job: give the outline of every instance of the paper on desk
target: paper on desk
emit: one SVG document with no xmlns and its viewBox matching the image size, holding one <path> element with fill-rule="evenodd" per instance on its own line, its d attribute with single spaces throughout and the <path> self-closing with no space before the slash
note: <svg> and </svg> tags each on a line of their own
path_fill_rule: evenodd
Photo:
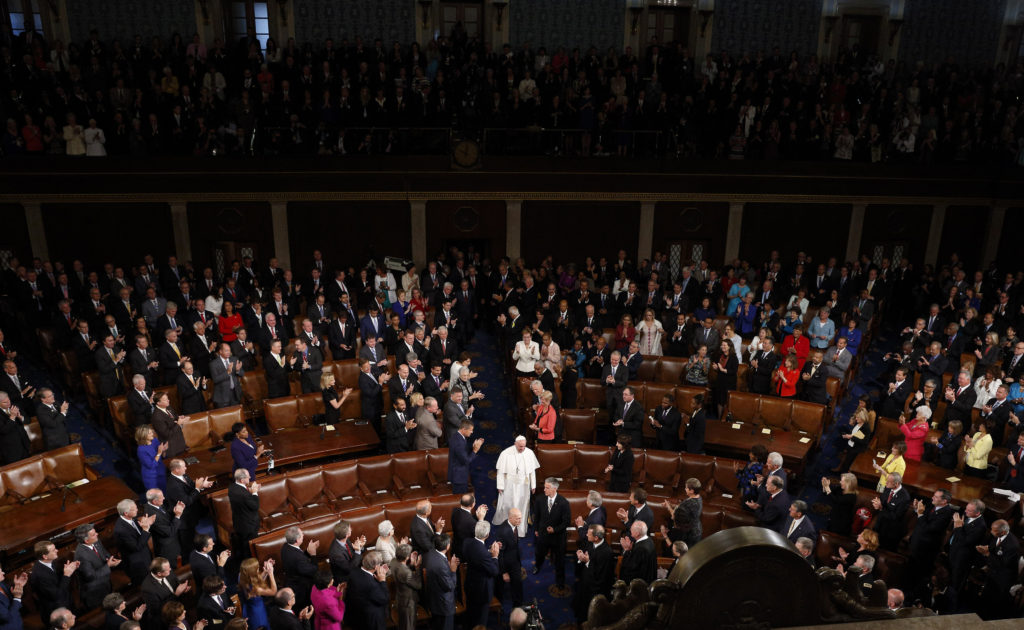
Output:
<svg viewBox="0 0 1024 630">
<path fill-rule="evenodd" d="M 326 424 L 328 425 L 324 425 L 326 431 L 335 431 L 336 429 L 336 427 L 335 426 L 331 424 Z"/>
<path fill-rule="evenodd" d="M 771 434 L 771 429 L 769 428 L 763 428 L 761 432 L 763 434 Z"/>
<path fill-rule="evenodd" d="M 811 439 L 807 437 L 803 437 L 798 441 L 801 443 L 807 443 L 811 441 Z"/>
<path fill-rule="evenodd" d="M 886 455 L 884 452 L 880 451 L 876 453 L 876 458 L 883 459 L 887 456 Z"/>
<path fill-rule="evenodd" d="M 742 425 L 740 424 L 742 423 L 734 423 L 730 426 L 734 429 L 740 429 Z"/>
<path fill-rule="evenodd" d="M 83 478 L 76 481 L 66 484 L 68 488 L 74 488 L 89 483 L 89 479 Z"/>
<path fill-rule="evenodd" d="M 946 478 L 947 479 L 945 480 L 951 483 L 956 483 L 960 481 L 961 479 L 954 476 L 953 476 Z"/>
<path fill-rule="evenodd" d="M 1020 501 L 1020 494 L 1011 490 L 1002 488 L 993 488 L 993 493 L 1005 496 L 1012 502 L 1015 503 Z"/>
</svg>

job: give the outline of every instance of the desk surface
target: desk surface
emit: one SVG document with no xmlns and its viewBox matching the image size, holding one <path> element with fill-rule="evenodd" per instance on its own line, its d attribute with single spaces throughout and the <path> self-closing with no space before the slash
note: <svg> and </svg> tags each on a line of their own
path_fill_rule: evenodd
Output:
<svg viewBox="0 0 1024 630">
<path fill-rule="evenodd" d="M 910 493 L 929 498 L 934 491 L 941 488 L 949 490 L 952 496 L 952 503 L 961 507 L 971 500 L 981 499 L 994 514 L 1001 515 L 1009 514 L 1014 504 L 1006 497 L 992 493 L 992 483 L 979 478 L 966 476 L 962 473 L 925 462 L 906 460 L 906 467 L 902 483 Z M 860 481 L 868 483 L 874 489 L 878 481 L 880 474 L 873 469 L 872 462 L 882 463 L 885 457 L 879 458 L 876 451 L 867 451 L 859 455 L 855 460 L 850 470 Z M 958 478 L 956 482 L 947 481 L 950 478 Z"/>
<path fill-rule="evenodd" d="M 37 540 L 71 532 L 77 526 L 86 523 L 96 523 L 116 514 L 116 504 L 123 499 L 136 499 L 138 494 L 117 477 L 102 477 L 73 489 L 81 499 L 79 503 L 69 492 L 63 513 L 60 509 L 62 501 L 62 492 L 57 490 L 42 498 L 18 506 L 0 514 L 0 552 L 10 555 L 26 549 Z"/>
<path fill-rule="evenodd" d="M 334 431 L 324 430 L 317 426 L 282 431 L 266 435 L 259 438 L 268 450 L 273 450 L 275 469 L 291 467 L 307 462 L 317 462 L 334 457 L 376 449 L 380 444 L 380 439 L 371 425 L 348 421 L 336 423 Z M 210 450 L 190 451 L 184 455 L 194 457 L 200 461 L 188 465 L 189 474 L 192 478 L 207 477 L 219 483 L 225 483 L 234 468 L 230 450 L 226 448 L 214 454 Z M 266 471 L 270 462 L 267 455 L 259 458 L 258 471 Z"/>
<path fill-rule="evenodd" d="M 786 431 L 779 429 L 772 429 L 770 434 L 763 433 L 761 427 L 747 422 L 710 421 L 706 423 L 705 448 L 708 452 L 726 455 L 745 461 L 753 444 L 760 443 L 770 452 L 778 452 L 783 456 L 785 466 L 798 472 L 803 469 L 810 451 L 815 445 L 815 437 L 796 431 Z M 739 424 L 739 428 L 732 427 Z"/>
</svg>

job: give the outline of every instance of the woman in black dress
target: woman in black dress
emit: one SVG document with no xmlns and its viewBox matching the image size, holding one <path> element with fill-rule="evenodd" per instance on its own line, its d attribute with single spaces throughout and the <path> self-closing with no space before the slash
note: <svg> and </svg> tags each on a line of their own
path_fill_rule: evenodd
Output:
<svg viewBox="0 0 1024 630">
<path fill-rule="evenodd" d="M 736 390 L 737 383 L 738 361 L 733 344 L 727 340 L 723 340 L 720 345 L 720 355 L 716 362 L 712 364 L 711 368 L 716 374 L 713 390 L 715 409 L 715 416 L 719 417 L 722 410 L 727 404 L 730 391 Z"/>
<path fill-rule="evenodd" d="M 606 474 L 610 473 L 609 491 L 614 492 L 628 493 L 630 489 L 634 457 L 630 447 L 631 439 L 629 435 L 620 435 L 617 439 L 615 449 L 612 454 L 608 465 L 605 469 Z"/>
<path fill-rule="evenodd" d="M 702 526 L 701 522 L 702 504 L 702 499 L 700 495 L 701 483 L 697 478 L 688 478 L 685 483 L 685 499 L 677 505 L 671 505 L 667 499 L 663 504 L 672 514 L 672 528 L 663 530 L 663 533 L 670 542 L 681 541 L 685 542 L 690 550 L 702 539 Z"/>
<path fill-rule="evenodd" d="M 340 409 L 352 391 L 352 388 L 345 388 L 342 393 L 340 400 L 335 387 L 335 377 L 333 373 L 325 371 L 322 374 L 320 382 L 325 411 L 324 420 L 324 424 L 335 425 L 340 419 Z"/>
<path fill-rule="evenodd" d="M 840 478 L 841 493 L 831 489 L 829 477 L 823 477 L 821 481 L 823 491 L 828 497 L 831 506 L 831 510 L 827 530 L 846 537 L 850 535 L 854 516 L 854 512 L 857 496 L 857 488 L 858 484 L 856 476 L 851 473 L 843 473 Z"/>
<path fill-rule="evenodd" d="M 577 394 L 576 390 L 578 379 L 578 373 L 575 362 L 576 356 L 572 352 L 564 358 L 564 366 L 561 372 L 561 382 L 560 389 L 562 409 L 572 409 L 576 408 L 577 402 Z"/>
</svg>

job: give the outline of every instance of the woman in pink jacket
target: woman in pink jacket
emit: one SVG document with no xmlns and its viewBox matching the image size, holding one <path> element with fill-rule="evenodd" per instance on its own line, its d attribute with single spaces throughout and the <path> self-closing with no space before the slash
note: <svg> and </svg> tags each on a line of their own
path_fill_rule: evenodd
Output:
<svg viewBox="0 0 1024 630">
<path fill-rule="evenodd" d="M 931 416 L 931 410 L 927 407 L 920 407 L 916 410 L 917 414 L 910 423 L 906 422 L 906 416 L 901 414 L 899 421 L 899 428 L 904 435 L 907 446 L 906 452 L 904 456 L 907 460 L 921 461 L 924 449 L 923 445 L 929 430 L 929 420 Z"/>
<path fill-rule="evenodd" d="M 341 630 L 345 609 L 344 597 L 345 583 L 338 587 L 334 586 L 333 575 L 329 570 L 322 570 L 317 573 L 311 593 L 311 600 L 314 610 L 314 630 Z"/>
</svg>

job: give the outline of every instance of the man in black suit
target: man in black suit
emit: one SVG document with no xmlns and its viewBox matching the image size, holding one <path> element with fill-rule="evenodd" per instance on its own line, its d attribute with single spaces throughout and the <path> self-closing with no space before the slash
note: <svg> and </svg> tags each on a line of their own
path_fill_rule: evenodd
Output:
<svg viewBox="0 0 1024 630">
<path fill-rule="evenodd" d="M 439 517 L 436 523 L 432 523 L 429 519 L 432 509 L 432 504 L 427 498 L 417 502 L 416 509 L 416 514 L 410 525 L 410 536 L 413 549 L 423 556 L 434 550 L 434 536 L 444 531 L 445 521 L 443 517 Z"/>
<path fill-rule="evenodd" d="M 942 355 L 942 350 L 943 344 L 937 341 L 933 341 L 929 346 L 928 351 L 917 359 L 917 370 L 921 375 L 921 383 L 925 382 L 929 378 L 933 379 L 938 383 L 942 383 L 942 377 L 946 370 L 948 363 L 948 359 Z"/>
<path fill-rule="evenodd" d="M 619 411 L 623 403 L 623 393 L 628 380 L 628 368 L 621 363 L 621 352 L 613 351 L 610 356 L 609 362 L 601 371 L 601 381 L 606 393 L 606 406 L 610 418 L 621 419 Z M 637 446 L 641 445 L 643 441 L 636 441 Z M 641 410 L 641 420 L 643 415 Z"/>
<path fill-rule="evenodd" d="M 313 615 L 313 609 L 312 604 L 300 609 L 297 602 L 297 595 L 294 589 L 286 587 L 279 589 L 274 599 L 274 605 L 268 609 L 268 619 L 271 630 L 309 630 L 310 626 L 309 620 Z"/>
<path fill-rule="evenodd" d="M 894 380 L 890 382 L 886 391 L 882 396 L 877 405 L 876 410 L 879 416 L 887 418 L 898 418 L 903 412 L 904 405 L 912 390 L 912 384 L 907 377 L 907 370 L 901 367 L 896 369 L 894 376 Z"/>
<path fill-rule="evenodd" d="M 817 533 L 813 524 L 810 519 L 806 517 L 807 507 L 806 501 L 796 500 L 790 504 L 788 515 L 780 529 L 780 533 L 787 537 L 795 545 L 797 540 L 803 537 L 813 540 L 817 540 Z"/>
<path fill-rule="evenodd" d="M 124 350 L 115 347 L 115 338 L 109 334 L 105 334 L 102 339 L 102 344 L 94 354 L 96 363 L 100 376 L 100 393 L 105 399 L 123 392 L 122 375 L 122 366 L 126 354 Z"/>
<path fill-rule="evenodd" d="M 31 450 L 30 440 L 25 429 L 26 421 L 24 413 L 17 407 L 13 405 L 9 396 L 6 392 L 0 391 L 0 465 L 7 465 L 29 457 Z"/>
<path fill-rule="evenodd" d="M 389 593 L 386 581 L 388 566 L 383 560 L 381 553 L 377 551 L 371 551 L 364 554 L 360 568 L 352 571 L 345 596 L 346 616 L 351 627 L 369 630 L 384 630 L 386 626 L 389 598 Z"/>
<path fill-rule="evenodd" d="M 611 423 L 616 431 L 616 435 L 630 435 L 632 445 L 643 446 L 643 436 L 642 429 L 644 418 L 642 404 L 634 399 L 634 392 L 632 387 L 625 387 L 622 391 L 621 398 L 620 413 L 611 417 L 618 418 Z M 620 366 L 619 370 L 623 371 L 624 367 Z"/>
<path fill-rule="evenodd" d="M 808 362 L 806 361 L 801 371 L 800 379 L 803 384 L 802 399 L 817 404 L 826 404 L 828 399 L 826 387 L 828 375 L 822 365 L 823 355 L 821 350 L 816 349 L 811 352 Z"/>
<path fill-rule="evenodd" d="M 779 477 L 773 474 L 767 478 L 765 485 L 765 496 L 763 502 L 749 501 L 745 504 L 754 512 L 757 519 L 757 524 L 768 529 L 778 531 L 787 517 L 791 499 L 784 487 L 785 482 Z"/>
<path fill-rule="evenodd" d="M 933 493 L 931 506 L 926 507 L 925 502 L 915 499 L 911 506 L 917 518 L 909 542 L 910 561 L 909 574 L 909 582 L 912 587 L 919 588 L 926 577 L 930 576 L 939 553 L 947 530 L 952 520 L 954 510 L 949 504 L 951 496 L 948 490 L 940 489 Z"/>
<path fill-rule="evenodd" d="M 433 397 L 439 404 L 443 405 L 445 396 L 448 388 L 448 381 L 443 372 L 442 366 L 438 365 L 430 367 L 430 373 L 424 377 L 420 383 L 424 397 Z"/>
<path fill-rule="evenodd" d="M 1007 400 L 1009 386 L 1001 383 L 997 388 L 995 397 L 989 399 L 982 408 L 980 414 L 981 421 L 987 423 L 988 432 L 992 435 L 993 445 L 1003 445 L 1005 438 L 1005 429 L 1013 406 Z"/>
<path fill-rule="evenodd" d="M 69 445 L 70 440 L 66 425 L 66 415 L 68 407 L 68 401 L 64 401 L 58 406 L 56 402 L 53 390 L 49 388 L 41 388 L 39 392 L 39 401 L 36 406 L 36 415 L 42 434 L 45 450 L 50 450 Z"/>
<path fill-rule="evenodd" d="M 346 359 L 355 357 L 356 338 L 356 327 L 352 322 L 347 311 L 343 310 L 338 313 L 337 320 L 331 323 L 328 329 L 328 341 L 332 356 L 336 360 Z"/>
<path fill-rule="evenodd" d="M 181 583 L 172 571 L 170 563 L 166 558 L 156 557 L 151 562 L 149 572 L 142 581 L 140 590 L 142 598 L 146 605 L 146 610 L 143 620 L 143 629 L 148 630 L 161 630 L 165 625 L 162 618 L 161 611 L 164 605 L 170 601 L 178 601 L 182 594 L 189 590 L 190 584 L 186 581 Z"/>
<path fill-rule="evenodd" d="M 678 450 L 678 436 L 681 419 L 680 411 L 674 406 L 674 396 L 670 394 L 664 396 L 661 404 L 654 410 L 651 422 L 657 432 L 659 448 L 663 450 Z"/>
<path fill-rule="evenodd" d="M 310 595 L 317 570 L 317 565 L 314 559 L 320 542 L 314 539 L 309 542 L 305 551 L 301 547 L 305 537 L 300 527 L 292 526 L 285 531 L 285 544 L 281 549 L 281 567 L 285 575 L 285 584 L 294 591 L 294 596 L 299 608 L 304 608 L 310 605 Z"/>
<path fill-rule="evenodd" d="M 534 527 L 536 539 L 535 565 L 532 572 L 535 576 L 540 570 L 549 553 L 555 569 L 557 588 L 565 588 L 565 566 L 566 530 L 570 525 L 570 507 L 568 501 L 558 494 L 559 481 L 553 477 L 545 479 L 543 496 L 538 496 L 534 508 Z"/>
<path fill-rule="evenodd" d="M 385 419 L 386 449 L 389 454 L 404 452 L 412 450 L 412 441 L 417 424 L 414 418 L 409 416 L 406 411 L 406 399 L 397 397 L 393 402 L 393 410 L 389 412 Z"/>
<path fill-rule="evenodd" d="M 1000 519 L 992 523 L 991 530 L 991 538 L 987 544 L 978 545 L 977 551 L 984 557 L 988 572 L 979 609 L 986 619 L 1012 618 L 1017 616 L 1014 609 L 1014 598 L 1011 592 L 1011 587 L 1018 582 L 1021 553 L 1020 541 L 1010 531 L 1010 527 L 1007 521 Z"/>
<path fill-rule="evenodd" d="M 392 403 L 399 399 L 404 400 L 408 406 L 409 396 L 416 391 L 418 383 L 416 378 L 410 375 L 410 370 L 408 362 L 398 365 L 397 374 L 389 381 L 388 386 Z"/>
<path fill-rule="evenodd" d="M 301 373 L 301 380 L 302 394 L 321 392 L 320 381 L 323 365 L 323 358 L 319 348 L 307 345 L 301 337 L 294 340 L 295 350 L 290 360 L 293 369 L 299 369 Z"/>
<path fill-rule="evenodd" d="M 435 329 L 436 336 L 430 344 L 429 357 L 429 361 L 430 365 L 441 364 L 444 370 L 450 368 L 452 363 L 457 359 L 457 345 L 450 336 L 446 327 L 442 326 Z"/>
<path fill-rule="evenodd" d="M 988 533 L 988 527 L 983 517 L 985 505 L 981 500 L 976 499 L 968 502 L 964 509 L 964 514 L 962 518 L 958 512 L 952 516 L 953 530 L 948 542 L 949 548 L 948 552 L 951 572 L 950 579 L 950 587 L 953 592 L 952 597 L 955 603 L 959 591 L 963 589 L 965 583 L 973 567 L 981 562 L 982 558 L 976 547 L 983 545 Z"/>
<path fill-rule="evenodd" d="M 523 599 L 522 572 L 522 563 L 519 546 L 518 528 L 522 520 L 521 511 L 517 508 L 510 508 L 506 522 L 494 527 L 494 540 L 500 544 L 500 552 L 498 556 L 499 576 L 495 581 L 494 593 L 497 600 L 502 601 L 504 592 L 507 586 L 509 591 L 513 607 L 521 607 Z"/>
<path fill-rule="evenodd" d="M 224 567 L 230 555 L 230 551 L 226 549 L 221 551 L 218 555 L 213 556 L 214 542 L 212 537 L 206 534 L 196 534 L 193 543 L 193 549 L 188 558 L 193 577 L 197 584 L 204 584 L 208 578 L 218 578 L 223 582 L 225 575 Z"/>
<path fill-rule="evenodd" d="M 100 605 L 104 597 L 112 591 L 111 577 L 111 569 L 120 564 L 120 559 L 113 556 L 108 552 L 100 541 L 94 526 L 90 522 L 77 527 L 74 532 L 78 545 L 75 550 L 74 560 L 79 563 L 78 571 L 79 579 L 79 594 L 84 608 L 91 609 Z"/>
<path fill-rule="evenodd" d="M 582 624 L 587 618 L 590 601 L 598 595 L 610 596 L 610 590 L 615 578 L 615 563 L 611 549 L 605 540 L 605 529 L 603 525 L 594 523 L 587 526 L 584 536 L 580 536 L 580 547 L 577 551 L 578 588 L 574 602 L 574 610 L 578 624 Z"/>
<path fill-rule="evenodd" d="M 706 421 L 704 405 L 704 394 L 698 394 L 693 397 L 694 405 L 694 412 L 688 422 L 685 434 L 685 449 L 687 453 L 694 454 L 703 454 L 706 428 Z"/>
<path fill-rule="evenodd" d="M 192 548 L 195 542 L 195 528 L 199 521 L 206 513 L 206 509 L 201 500 L 201 492 L 212 487 L 214 482 L 205 477 L 193 480 L 187 474 L 187 469 L 184 459 L 172 459 L 169 463 L 169 474 L 167 478 L 166 500 L 168 504 L 175 505 L 180 502 L 186 506 L 182 515 L 179 529 L 180 549 L 185 550 Z"/>
<path fill-rule="evenodd" d="M 256 350 L 255 345 L 252 341 L 248 339 L 248 333 L 243 326 L 238 326 L 233 329 L 236 339 L 229 343 L 231 358 L 233 360 L 241 362 L 243 370 L 246 372 L 256 369 Z"/>
<path fill-rule="evenodd" d="M 33 594 L 36 606 L 44 625 L 48 627 L 50 615 L 55 609 L 71 606 L 70 578 L 80 565 L 78 561 L 65 563 L 60 561 L 56 546 L 47 539 L 36 543 L 34 547 L 35 562 L 29 574 L 28 584 Z"/>
<path fill-rule="evenodd" d="M 161 382 L 162 385 L 171 385 L 175 383 L 181 364 L 188 358 L 183 344 L 180 343 L 177 332 L 173 330 L 167 330 L 164 334 L 164 342 L 159 348 L 157 352 L 157 358 L 162 373 Z"/>
<path fill-rule="evenodd" d="M 369 421 L 379 435 L 383 436 L 380 419 L 383 403 L 382 393 L 383 387 L 390 379 L 390 375 L 385 371 L 378 376 L 374 376 L 371 363 L 368 359 L 362 358 L 359 361 L 360 374 L 358 380 L 361 396 L 361 417 Z"/>
<path fill-rule="evenodd" d="M 83 371 L 96 371 L 95 352 L 100 343 L 90 334 L 90 324 L 85 321 L 78 321 L 78 334 L 72 336 L 72 347 L 77 359 L 79 369 Z M 95 330 L 102 330 L 102 327 L 96 327 Z"/>
<path fill-rule="evenodd" d="M 282 340 L 274 340 L 269 347 L 268 351 L 263 360 L 263 364 L 268 390 L 268 398 L 278 398 L 290 395 L 290 387 L 287 373 L 292 370 L 294 362 L 287 359 L 282 353 Z"/>
<path fill-rule="evenodd" d="M 181 516 L 185 508 L 185 504 L 181 502 L 174 504 L 170 512 L 165 509 L 165 495 L 158 487 L 146 491 L 146 503 L 144 510 L 146 515 L 154 517 L 154 522 L 150 529 L 155 555 L 166 558 L 177 565 L 177 558 L 182 555 L 182 549 L 179 537 L 179 532 L 182 522 Z"/>
<path fill-rule="evenodd" d="M 126 398 L 136 426 L 149 423 L 155 408 L 153 403 L 154 393 L 146 385 L 145 377 L 139 374 L 137 374 L 132 377 L 133 388 L 127 393 Z"/>
<path fill-rule="evenodd" d="M 871 501 L 876 513 L 872 528 L 878 533 L 881 547 L 890 551 L 897 551 L 898 543 L 905 533 L 904 517 L 911 503 L 910 495 L 902 486 L 902 478 L 899 473 L 893 472 L 887 476 L 884 490 L 880 497 L 876 497 Z"/>
<path fill-rule="evenodd" d="M 749 364 L 752 371 L 751 382 L 751 391 L 760 394 L 768 394 L 771 386 L 771 377 L 774 370 L 778 364 L 778 356 L 772 351 L 773 347 L 773 341 L 769 336 L 763 343 L 763 347 L 762 351 L 756 354 L 750 359 Z"/>
<path fill-rule="evenodd" d="M 474 510 L 476 504 L 474 495 L 466 493 L 461 496 L 459 505 L 452 509 L 451 518 L 453 553 L 464 561 L 463 552 L 465 541 L 474 537 L 476 523 L 484 520 L 488 507 L 487 505 L 481 505 Z"/>
<path fill-rule="evenodd" d="M 654 517 L 652 509 L 647 503 L 647 493 L 645 489 L 639 487 L 632 490 L 629 497 L 630 504 L 629 508 L 619 508 L 616 513 L 617 518 L 623 523 L 622 530 L 626 536 L 630 536 L 632 524 L 637 521 L 643 521 L 647 526 L 649 532 L 654 526 Z"/>
<path fill-rule="evenodd" d="M 125 499 L 116 504 L 119 515 L 114 527 L 114 540 L 126 572 L 131 579 L 132 585 L 140 585 L 148 572 L 152 557 L 149 547 L 149 541 L 151 537 L 150 528 L 156 518 L 148 515 L 138 516 L 138 507 L 132 499 Z"/>
<path fill-rule="evenodd" d="M 657 556 L 652 539 L 648 537 L 648 531 L 646 523 L 642 521 L 635 521 L 629 529 L 629 536 L 624 536 L 619 540 L 623 550 L 622 562 L 619 573 L 619 578 L 628 584 L 634 579 L 642 579 L 649 585 L 657 578 Z"/>
<path fill-rule="evenodd" d="M 945 414 L 942 421 L 943 425 L 953 420 L 960 420 L 965 427 L 972 426 L 972 410 L 977 399 L 977 394 L 971 383 L 971 374 L 966 371 L 960 371 L 957 376 L 955 384 L 951 384 L 944 390 L 944 398 L 947 405 Z"/>
<path fill-rule="evenodd" d="M 350 540 L 351 526 L 347 521 L 341 520 L 334 527 L 333 531 L 334 539 L 331 544 L 328 554 L 329 563 L 336 585 L 348 582 L 351 575 L 354 571 L 358 571 L 362 560 L 362 550 L 367 538 L 363 535 L 358 539 Z"/>
<path fill-rule="evenodd" d="M 488 547 L 485 541 L 491 533 L 491 524 L 485 520 L 479 520 L 474 527 L 474 535 L 463 542 L 463 560 L 467 565 L 466 578 L 464 587 L 466 595 L 465 628 L 472 629 L 479 625 L 487 626 L 489 606 L 493 596 L 495 578 L 499 575 L 499 566 L 498 557 L 501 550 L 500 543 L 494 542 Z"/>
<path fill-rule="evenodd" d="M 666 356 L 681 357 L 688 356 L 690 352 L 691 340 L 693 333 L 692 326 L 689 325 L 687 314 L 681 313 L 676 316 L 674 325 L 668 327 L 665 333 L 668 337 L 668 344 L 665 351 Z"/>
<path fill-rule="evenodd" d="M 250 556 L 249 541 L 257 535 L 261 521 L 259 514 L 259 499 L 258 494 L 260 486 L 256 481 L 250 481 L 249 472 L 245 469 L 240 468 L 234 472 L 234 482 L 230 487 L 228 492 L 231 509 L 234 531 L 232 535 L 234 551 L 233 553 L 240 561 Z"/>
<path fill-rule="evenodd" d="M 203 592 L 197 603 L 196 612 L 197 618 L 205 620 L 208 626 L 218 626 L 223 627 L 234 618 L 235 607 L 230 602 L 226 595 L 226 587 L 223 577 L 216 575 L 208 575 L 201 581 L 197 580 Z"/>
<path fill-rule="evenodd" d="M 193 332 L 186 345 L 186 353 L 195 365 L 201 376 L 209 376 L 209 363 L 214 357 L 218 342 L 209 333 L 209 328 L 202 322 L 195 322 L 191 328 Z"/>
</svg>

